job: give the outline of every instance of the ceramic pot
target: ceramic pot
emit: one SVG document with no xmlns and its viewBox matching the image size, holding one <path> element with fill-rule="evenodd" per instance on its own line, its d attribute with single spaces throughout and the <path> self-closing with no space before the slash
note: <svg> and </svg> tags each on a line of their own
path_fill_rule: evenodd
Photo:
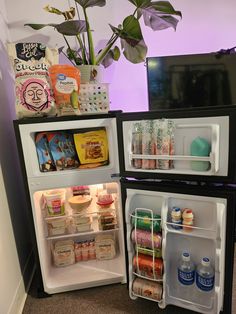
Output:
<svg viewBox="0 0 236 314">
<path fill-rule="evenodd" d="M 81 66 L 77 66 L 80 71 L 81 77 L 81 84 L 90 83 L 101 83 L 102 81 L 102 67 L 98 65 L 79 65 Z"/>
</svg>

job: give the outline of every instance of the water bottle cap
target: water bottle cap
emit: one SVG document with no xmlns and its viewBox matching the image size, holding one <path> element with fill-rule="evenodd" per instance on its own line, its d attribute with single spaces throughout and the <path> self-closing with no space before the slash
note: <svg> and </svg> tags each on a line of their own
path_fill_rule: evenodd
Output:
<svg viewBox="0 0 236 314">
<path fill-rule="evenodd" d="M 190 254 L 188 252 L 184 252 L 183 251 L 182 256 L 183 261 L 190 261 Z"/>
<path fill-rule="evenodd" d="M 210 261 L 209 258 L 205 257 L 203 258 L 202 259 L 202 265 L 205 266 L 209 266 L 210 265 Z"/>
</svg>

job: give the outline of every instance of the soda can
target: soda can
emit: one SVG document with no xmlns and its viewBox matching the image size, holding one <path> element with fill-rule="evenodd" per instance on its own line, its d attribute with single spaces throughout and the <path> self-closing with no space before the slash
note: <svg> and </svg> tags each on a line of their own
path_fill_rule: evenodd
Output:
<svg viewBox="0 0 236 314">
<path fill-rule="evenodd" d="M 135 243 L 140 246 L 146 248 L 155 249 L 153 248 L 157 249 L 161 248 L 162 242 L 162 238 L 161 234 L 157 233 L 152 233 L 148 231 L 137 229 L 133 229 L 131 235 L 131 239 L 133 243 Z"/>
<path fill-rule="evenodd" d="M 149 278 L 156 279 L 161 279 L 163 274 L 163 260 L 160 258 L 154 258 L 154 266 L 153 263 L 153 257 L 142 254 L 138 254 L 136 257 L 136 254 L 133 258 L 133 268 L 135 271 L 137 273 L 142 276 Z"/>
<path fill-rule="evenodd" d="M 148 298 L 156 301 L 160 301 L 162 299 L 162 295 L 163 289 L 162 285 L 156 282 L 152 282 L 148 280 L 139 278 L 135 278 L 132 285 L 132 290 L 135 295 L 146 297 Z"/>
<path fill-rule="evenodd" d="M 132 214 L 136 217 L 132 217 L 132 224 L 135 225 L 136 225 L 136 227 L 140 229 L 145 230 L 151 231 L 152 229 L 152 224 L 153 226 L 153 231 L 156 232 L 160 232 L 161 230 L 161 216 L 157 214 L 155 214 L 151 215 L 151 213 L 146 211 L 139 210 L 136 212 Z M 153 220 L 152 218 L 153 216 Z"/>
</svg>

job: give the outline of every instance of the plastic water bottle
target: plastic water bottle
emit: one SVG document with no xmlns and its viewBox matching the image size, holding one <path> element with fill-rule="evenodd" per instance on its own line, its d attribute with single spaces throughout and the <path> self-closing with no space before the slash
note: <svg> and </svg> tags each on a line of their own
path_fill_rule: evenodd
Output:
<svg viewBox="0 0 236 314">
<path fill-rule="evenodd" d="M 204 257 L 201 262 L 202 263 L 198 265 L 196 273 L 196 284 L 199 289 L 204 292 L 208 292 L 212 290 L 214 286 L 214 282 L 215 274 L 214 270 L 210 263 L 210 261 L 208 257 Z"/>
<path fill-rule="evenodd" d="M 182 287 L 187 287 L 193 284 L 195 279 L 195 267 L 192 261 L 191 262 L 190 254 L 187 252 L 183 252 L 178 265 L 178 280 Z"/>
</svg>

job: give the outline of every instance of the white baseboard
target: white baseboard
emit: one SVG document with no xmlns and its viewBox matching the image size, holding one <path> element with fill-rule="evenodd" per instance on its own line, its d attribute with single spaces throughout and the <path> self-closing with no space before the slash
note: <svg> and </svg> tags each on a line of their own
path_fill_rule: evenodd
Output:
<svg viewBox="0 0 236 314">
<path fill-rule="evenodd" d="M 26 288 L 24 282 L 23 278 L 26 271 L 30 271 L 28 269 L 28 267 L 30 260 L 33 256 L 33 251 L 30 252 L 32 253 L 30 253 L 25 266 L 19 283 L 16 289 L 15 296 L 14 294 L 13 300 L 10 307 L 9 308 L 8 314 L 21 314 L 23 310 L 24 306 L 27 296 L 27 294 L 31 284 L 35 270 L 35 266 L 33 267 L 32 272 L 29 277 L 30 278 Z"/>
</svg>

